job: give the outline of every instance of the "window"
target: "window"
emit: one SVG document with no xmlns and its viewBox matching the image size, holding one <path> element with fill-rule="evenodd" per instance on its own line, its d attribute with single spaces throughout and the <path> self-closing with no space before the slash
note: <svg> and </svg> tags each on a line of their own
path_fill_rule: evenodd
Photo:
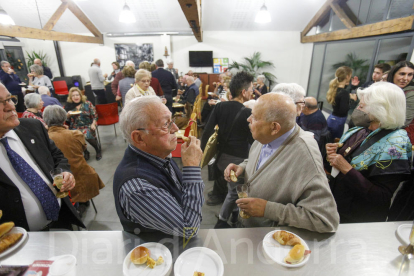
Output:
<svg viewBox="0 0 414 276">
<path fill-rule="evenodd" d="M 366 23 L 371 24 L 369 23 L 374 23 L 378 22 L 383 21 L 384 17 L 385 12 L 386 14 L 387 4 L 388 0 L 371 0 L 370 9 L 369 8 L 368 18 Z"/>
<path fill-rule="evenodd" d="M 317 44 L 314 46 L 313 53 L 313 59 L 311 67 L 309 80 L 308 91 L 308 96 L 313 96 L 311 97 L 317 98 L 320 78 L 320 73 L 322 69 L 324 52 L 325 50 L 326 44 Z"/>
<path fill-rule="evenodd" d="M 316 33 L 321 33 L 328 32 L 330 27 L 330 18 L 332 11 L 332 10 L 326 14 L 324 18 L 322 18 L 320 22 L 319 22 L 317 26 L 317 30 Z"/>
<path fill-rule="evenodd" d="M 388 17 L 386 18 L 390 19 L 409 16 L 414 13 L 413 7 L 414 5 L 414 0 L 391 0 L 391 3 L 388 15 Z"/>
<path fill-rule="evenodd" d="M 379 50 L 375 64 L 380 63 L 387 63 L 392 66 L 402 60 L 406 60 L 408 53 L 410 50 L 411 40 L 412 42 L 412 36 L 407 37 L 396 38 L 380 39 L 380 45 Z"/>
</svg>

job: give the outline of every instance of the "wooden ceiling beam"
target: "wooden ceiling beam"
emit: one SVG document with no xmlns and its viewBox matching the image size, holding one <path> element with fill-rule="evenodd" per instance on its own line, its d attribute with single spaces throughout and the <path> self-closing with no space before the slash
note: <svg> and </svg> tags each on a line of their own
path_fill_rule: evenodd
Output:
<svg viewBox="0 0 414 276">
<path fill-rule="evenodd" d="M 364 37 L 394 33 L 406 31 L 410 31 L 414 29 L 414 15 L 406 17 L 394 19 L 375 23 L 347 29 L 324 33 L 319 34 L 310 36 L 301 36 L 301 42 L 304 43 L 322 42 L 348 39 Z"/>
<path fill-rule="evenodd" d="M 301 36 L 305 36 L 325 15 L 330 12 L 331 7 L 331 3 L 337 2 L 337 0 L 327 0 L 307 25 L 303 31 L 301 32 Z"/>
<path fill-rule="evenodd" d="M 68 8 L 84 25 L 95 37 L 99 37 L 103 35 L 102 34 L 82 11 L 72 0 L 60 0 L 64 3 L 66 3 L 68 4 Z"/>
<path fill-rule="evenodd" d="M 54 27 L 57 22 L 68 7 L 68 3 L 65 3 L 65 2 L 61 4 L 56 11 L 49 20 L 43 28 L 43 30 L 47 31 L 51 31 Z"/>
<path fill-rule="evenodd" d="M 48 40 L 61 41 L 74 42 L 95 43 L 99 44 L 103 44 L 103 38 L 102 34 L 98 37 L 87 36 L 58 32 L 52 31 L 48 31 L 41 29 L 32 28 L 12 25 L 0 25 L 0 35 L 15 37 Z"/>
<path fill-rule="evenodd" d="M 330 5 L 332 9 L 342 22 L 348 29 L 350 29 L 356 26 L 354 22 L 353 22 L 339 5 L 338 3 L 331 3 Z"/>
<path fill-rule="evenodd" d="M 179 3 L 189 24 L 192 31 L 198 42 L 202 42 L 203 40 L 202 23 L 201 4 L 201 0 L 178 0 Z"/>
</svg>

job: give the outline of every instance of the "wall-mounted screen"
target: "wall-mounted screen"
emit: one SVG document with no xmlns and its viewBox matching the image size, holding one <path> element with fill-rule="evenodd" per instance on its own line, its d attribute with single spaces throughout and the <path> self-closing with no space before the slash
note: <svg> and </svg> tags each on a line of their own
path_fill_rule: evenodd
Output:
<svg viewBox="0 0 414 276">
<path fill-rule="evenodd" d="M 213 65 L 213 52 L 211 51 L 189 51 L 189 66 L 192 67 L 212 67 Z"/>
</svg>

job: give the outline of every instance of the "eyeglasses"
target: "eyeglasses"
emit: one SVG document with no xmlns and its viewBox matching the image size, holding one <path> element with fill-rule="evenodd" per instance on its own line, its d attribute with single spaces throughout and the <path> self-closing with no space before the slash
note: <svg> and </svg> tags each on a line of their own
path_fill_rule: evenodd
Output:
<svg viewBox="0 0 414 276">
<path fill-rule="evenodd" d="M 299 102 L 295 102 L 295 104 L 301 104 L 305 105 L 307 103 L 304 101 L 297 101 Z"/>
<path fill-rule="evenodd" d="M 161 127 L 155 127 L 159 129 L 160 129 L 169 133 L 169 131 L 170 133 L 172 128 L 175 123 L 176 118 L 173 118 L 171 121 L 167 122 Z M 139 128 L 137 129 L 135 130 L 147 130 L 149 129 L 141 128 Z"/>
<path fill-rule="evenodd" d="M 5 100 L 0 100 L 0 103 L 3 103 L 3 105 L 7 105 L 5 104 L 8 103 L 12 105 L 17 105 L 18 101 L 18 98 L 15 96 L 10 96 L 10 98 L 6 98 Z"/>
</svg>

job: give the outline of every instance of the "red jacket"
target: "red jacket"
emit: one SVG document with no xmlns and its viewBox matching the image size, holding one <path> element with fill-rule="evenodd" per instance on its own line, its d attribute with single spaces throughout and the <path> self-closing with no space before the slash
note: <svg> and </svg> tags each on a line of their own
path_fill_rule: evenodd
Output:
<svg viewBox="0 0 414 276">
<path fill-rule="evenodd" d="M 160 84 L 157 78 L 152 77 L 151 80 L 150 85 L 154 90 L 157 96 L 163 96 L 164 94 Z"/>
</svg>

